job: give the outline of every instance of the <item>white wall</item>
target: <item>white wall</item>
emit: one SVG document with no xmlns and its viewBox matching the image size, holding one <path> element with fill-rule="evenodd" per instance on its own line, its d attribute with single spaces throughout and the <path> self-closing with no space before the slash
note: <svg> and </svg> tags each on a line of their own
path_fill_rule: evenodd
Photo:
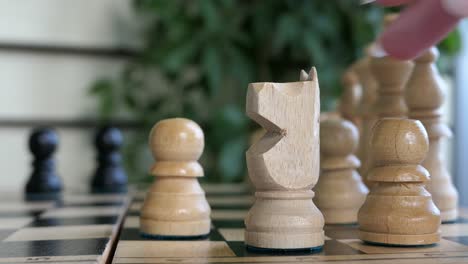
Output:
<svg viewBox="0 0 468 264">
<path fill-rule="evenodd" d="M 129 0 L 0 0 L 0 121 L 5 120 L 64 120 L 69 121 L 96 118 L 96 102 L 88 94 L 89 85 L 98 78 L 106 76 L 115 76 L 126 60 L 121 57 L 70 54 L 66 52 L 54 53 L 43 51 L 14 50 L 2 49 L 2 45 L 28 45 L 96 49 L 113 49 L 121 47 L 133 47 L 138 45 L 135 34 L 137 27 Z M 61 142 L 57 156 L 58 170 L 64 181 L 66 188 L 88 183 L 89 176 L 94 167 L 94 151 L 91 143 L 93 130 L 80 128 L 58 128 Z M 0 126 L 0 189 L 9 188 L 22 188 L 30 172 L 31 157 L 26 148 L 30 127 L 10 127 Z"/>
<path fill-rule="evenodd" d="M 468 67 L 468 21 L 465 19 L 461 24 L 460 28 L 462 35 L 463 45 L 461 53 L 459 57 L 456 70 L 457 82 L 456 98 L 455 125 L 455 138 L 454 142 L 455 154 L 455 181 L 459 191 L 461 204 L 468 207 L 468 125 L 468 119 L 466 115 L 468 112 L 468 73 L 467 75 Z"/>
</svg>

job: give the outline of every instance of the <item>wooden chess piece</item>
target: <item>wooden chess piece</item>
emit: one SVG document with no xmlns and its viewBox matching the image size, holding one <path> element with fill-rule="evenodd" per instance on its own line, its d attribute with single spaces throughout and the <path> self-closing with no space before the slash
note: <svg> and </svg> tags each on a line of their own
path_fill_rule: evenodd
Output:
<svg viewBox="0 0 468 264">
<path fill-rule="evenodd" d="M 62 183 L 60 177 L 56 174 L 55 161 L 53 156 L 59 142 L 58 134 L 52 129 L 48 128 L 37 128 L 31 133 L 29 140 L 29 148 L 34 157 L 33 166 L 33 170 L 27 183 L 25 188 L 26 198 L 30 198 L 34 199 L 34 196 L 40 196 L 45 198 L 58 196 L 62 189 Z"/>
<path fill-rule="evenodd" d="M 362 88 L 358 81 L 356 74 L 352 69 L 348 69 L 342 76 L 342 82 L 343 92 L 340 98 L 339 105 L 339 111 L 342 117 L 350 121 L 360 130 L 361 121 L 359 116 L 358 109 L 362 95 Z"/>
<path fill-rule="evenodd" d="M 377 99 L 374 105 L 373 110 L 377 117 L 377 119 L 384 118 L 400 118 L 407 117 L 408 111 L 405 101 L 404 94 L 405 86 L 411 74 L 413 66 L 412 61 L 405 61 L 394 59 L 388 56 L 382 57 L 372 57 L 370 61 L 370 69 L 377 83 Z M 367 156 L 366 162 L 360 172 L 367 178 L 368 171 L 372 166 L 372 156 Z M 370 184 L 365 178 L 366 185 L 370 188 Z"/>
<path fill-rule="evenodd" d="M 361 162 L 361 166 L 358 170 L 366 186 L 367 182 L 365 178 L 365 173 L 368 168 L 368 146 L 367 142 L 370 140 L 372 128 L 376 119 L 376 115 L 373 108 L 376 100 L 377 100 L 377 83 L 370 70 L 370 55 L 366 53 L 366 56 L 357 61 L 352 67 L 353 72 L 355 73 L 361 86 L 362 92 L 360 103 L 357 111 L 361 121 L 359 149 L 356 153 Z"/>
<path fill-rule="evenodd" d="M 98 154 L 97 159 L 98 164 L 91 181 L 91 186 L 92 192 L 114 193 L 125 192 L 127 189 L 127 176 L 121 164 L 122 158 L 119 150 L 123 142 L 123 136 L 119 129 L 109 126 L 105 126 L 100 128 L 96 134 L 94 143 Z"/>
<path fill-rule="evenodd" d="M 383 111 L 378 109 L 381 102 L 388 102 L 391 106 L 395 101 L 400 102 L 405 102 L 400 98 L 403 98 L 402 94 L 395 96 L 401 100 L 392 100 L 387 97 L 391 96 L 392 91 L 387 88 L 379 88 L 382 84 L 376 80 L 374 65 L 379 63 L 375 61 L 377 53 L 376 55 L 375 43 L 371 43 L 366 47 L 365 52 L 366 56 L 358 61 L 353 67 L 353 69 L 356 73 L 359 81 L 362 87 L 362 96 L 360 109 L 360 113 L 362 122 L 359 149 L 357 154 L 361 162 L 361 166 L 359 170 L 363 180 L 367 187 L 370 187 L 366 178 L 368 171 L 372 166 L 372 160 L 369 154 L 369 143 L 372 133 L 372 129 L 376 121 L 384 115 Z M 398 14 L 388 14 L 384 16 L 383 23 L 383 28 L 385 28 L 397 18 Z M 394 85 L 388 81 L 387 80 L 384 85 Z M 387 98 L 379 99 L 382 95 Z M 386 73 L 378 70 L 379 73 Z M 380 66 L 385 67 L 385 64 Z M 385 61 L 386 59 L 380 58 Z"/>
<path fill-rule="evenodd" d="M 388 56 L 383 57 L 372 57 L 370 61 L 370 69 L 377 83 L 377 90 L 378 96 L 374 107 L 374 111 L 378 116 L 378 118 L 384 118 L 389 117 L 400 118 L 407 117 L 408 111 L 405 101 L 404 92 L 405 86 L 411 74 L 413 67 L 413 63 L 410 61 L 404 61 L 395 59 Z"/>
<path fill-rule="evenodd" d="M 358 214 L 359 236 L 363 241 L 380 244 L 388 245 L 409 246 L 434 244 L 440 240 L 440 212 L 433 202 L 430 194 L 424 187 L 424 182 L 428 181 L 430 176 L 427 170 L 420 164 L 426 156 L 429 147 L 428 136 L 421 122 L 416 120 L 391 118 L 386 118 L 378 121 L 375 126 L 371 140 L 371 153 L 374 158 L 373 167 L 368 176 L 368 180 L 373 182 L 370 192 Z"/>
<path fill-rule="evenodd" d="M 197 161 L 203 152 L 204 146 L 204 135 L 200 127 L 193 121 L 182 118 L 173 118 L 160 121 L 152 128 L 149 138 L 149 146 L 156 161 L 150 173 L 156 177 L 145 198 L 141 212 L 140 221 L 140 231 L 145 236 L 158 239 L 191 238 L 201 238 L 207 236 L 210 231 L 210 208 L 203 190 L 196 178 L 204 175 L 203 169 Z"/>
<path fill-rule="evenodd" d="M 245 219 L 245 242 L 249 250 L 266 251 L 290 251 L 303 250 L 314 252 L 321 249 L 324 243 L 324 234 L 323 230 L 324 222 L 323 216 L 312 201 L 314 194 L 312 190 L 319 177 L 319 117 L 320 111 L 319 88 L 315 68 L 308 74 L 304 72 L 301 75 L 302 82 L 282 83 L 252 83 L 248 87 L 246 109 L 247 115 L 268 131 L 265 136 L 248 149 L 246 156 L 247 164 L 250 178 L 256 189 L 255 195 L 256 200 Z"/>
<path fill-rule="evenodd" d="M 264 136 L 266 132 L 265 129 L 261 128 L 259 128 L 252 133 L 249 139 L 249 142 L 250 146 L 254 144 L 258 141 Z M 245 182 L 248 187 L 248 188 L 250 191 L 254 191 L 254 187 L 247 172 L 245 176 L 244 182 Z"/>
<path fill-rule="evenodd" d="M 364 202 L 368 191 L 367 187 L 363 184 L 360 176 L 356 170 L 360 165 L 359 161 L 353 153 L 356 149 L 359 135 L 357 128 L 349 121 L 341 119 L 332 119 L 321 122 L 320 127 L 321 174 L 317 184 L 314 190 L 316 194 L 314 201 L 324 216 L 326 224 L 348 224 L 357 222 L 357 215 L 358 211 Z"/>
<path fill-rule="evenodd" d="M 423 162 L 423 166 L 429 171 L 431 178 L 427 185 L 427 189 L 432 195 L 434 202 L 441 212 L 441 217 L 443 222 L 452 221 L 456 220 L 458 216 L 458 194 L 452 182 L 450 173 L 447 169 L 441 144 L 443 139 L 451 136 L 451 132 L 447 125 L 442 122 L 441 115 L 441 106 L 444 100 L 443 82 L 439 74 L 435 65 L 435 61 L 438 56 L 438 52 L 435 47 L 428 50 L 415 60 L 415 67 L 410 79 L 407 84 L 406 95 L 406 101 L 410 110 L 409 114 L 410 118 L 421 120 L 426 129 L 429 137 L 429 150 L 428 155 Z"/>
</svg>

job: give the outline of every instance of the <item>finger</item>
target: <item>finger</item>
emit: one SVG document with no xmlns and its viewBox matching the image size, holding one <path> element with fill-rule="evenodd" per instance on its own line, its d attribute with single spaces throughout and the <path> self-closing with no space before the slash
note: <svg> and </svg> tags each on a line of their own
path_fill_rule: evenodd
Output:
<svg viewBox="0 0 468 264">
<path fill-rule="evenodd" d="M 410 5 L 401 12 L 397 20 L 390 24 L 385 30 L 379 39 L 379 41 L 385 51 L 391 56 L 400 59 L 412 59 L 428 48 L 440 41 L 443 37 L 455 27 L 460 18 L 450 15 L 446 11 L 441 5 L 441 1 L 437 0 L 422 0 Z"/>
</svg>

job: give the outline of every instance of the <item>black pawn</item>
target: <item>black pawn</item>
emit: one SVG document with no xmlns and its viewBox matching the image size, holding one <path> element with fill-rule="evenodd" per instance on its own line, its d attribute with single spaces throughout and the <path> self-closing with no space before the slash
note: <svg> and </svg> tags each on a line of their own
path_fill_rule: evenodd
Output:
<svg viewBox="0 0 468 264">
<path fill-rule="evenodd" d="M 53 129 L 47 128 L 37 128 L 31 133 L 29 140 L 29 148 L 34 157 L 33 164 L 33 171 L 26 185 L 26 192 L 27 196 L 42 195 L 54 195 L 60 193 L 62 189 L 62 182 L 56 172 L 54 159 L 53 155 L 58 145 L 59 141 L 58 135 Z"/>
<path fill-rule="evenodd" d="M 95 139 L 95 146 L 98 152 L 97 159 L 98 165 L 92 179 L 91 187 L 93 192 L 116 193 L 125 192 L 127 189 L 127 176 L 121 164 L 122 158 L 119 151 L 123 141 L 123 136 L 119 129 L 107 126 L 98 130 Z"/>
</svg>

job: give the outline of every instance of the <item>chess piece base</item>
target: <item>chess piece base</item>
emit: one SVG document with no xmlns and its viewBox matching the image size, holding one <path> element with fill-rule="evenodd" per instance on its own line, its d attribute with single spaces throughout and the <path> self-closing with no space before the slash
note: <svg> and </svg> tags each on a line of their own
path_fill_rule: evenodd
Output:
<svg viewBox="0 0 468 264">
<path fill-rule="evenodd" d="M 245 244 L 252 247 L 276 250 L 291 249 L 303 249 L 321 247 L 324 243 L 324 235 L 323 228 L 324 222 L 323 215 L 314 204 L 312 200 L 313 195 L 313 191 L 289 191 L 287 192 L 256 192 L 256 200 L 254 205 L 250 210 L 245 220 L 246 229 L 245 232 Z"/>
<path fill-rule="evenodd" d="M 330 224 L 352 224 L 357 223 L 357 217 L 359 209 L 360 208 L 356 209 L 338 209 L 332 210 L 322 209 L 321 211 L 324 216 L 325 222 L 325 223 Z"/>
<path fill-rule="evenodd" d="M 278 253 L 288 255 L 286 254 L 290 254 L 307 253 L 312 254 L 321 252 L 323 248 L 323 246 L 309 248 L 289 249 L 281 249 L 261 248 L 247 245 L 246 247 L 248 251 L 251 251 L 257 253 L 263 253 L 268 254 L 273 252 L 274 253 Z"/>
<path fill-rule="evenodd" d="M 412 246 L 429 245 L 434 244 L 440 241 L 440 232 L 430 234 L 412 235 L 391 234 L 368 232 L 359 230 L 359 238 L 366 242 L 379 244 L 399 246 Z"/>
<path fill-rule="evenodd" d="M 313 232 L 307 233 L 303 232 L 295 234 L 282 233 L 278 232 L 257 232 L 245 231 L 245 242 L 248 247 L 260 249 L 264 250 L 279 251 L 291 250 L 298 251 L 308 250 L 321 248 L 324 243 L 324 231 Z"/>
<path fill-rule="evenodd" d="M 150 237 L 164 237 L 194 237 L 205 236 L 210 233 L 210 219 L 203 220 L 185 221 L 166 221 L 154 220 L 142 218 L 140 221 L 140 232 Z"/>
<path fill-rule="evenodd" d="M 200 235 L 196 236 L 171 236 L 155 235 L 143 233 L 141 232 L 140 234 L 141 236 L 149 239 L 158 240 L 202 240 L 208 238 L 209 234 Z"/>
</svg>

